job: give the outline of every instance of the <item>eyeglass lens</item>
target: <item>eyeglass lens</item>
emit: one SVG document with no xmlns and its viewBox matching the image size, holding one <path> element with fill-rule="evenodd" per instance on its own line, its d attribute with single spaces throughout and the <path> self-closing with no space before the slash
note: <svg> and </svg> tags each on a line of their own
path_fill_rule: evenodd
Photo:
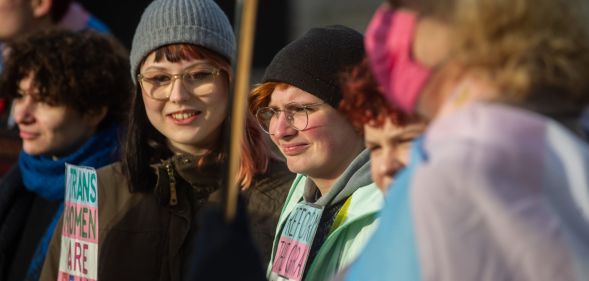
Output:
<svg viewBox="0 0 589 281">
<path fill-rule="evenodd" d="M 140 83 L 144 91 L 154 99 L 166 99 L 170 96 L 175 80 L 181 80 L 183 85 L 186 90 L 196 95 L 198 94 L 199 87 L 213 82 L 219 70 L 199 67 L 190 69 L 180 74 L 171 74 L 161 71 L 152 71 L 140 74 Z"/>
<path fill-rule="evenodd" d="M 279 123 L 280 113 L 283 112 L 286 120 L 291 127 L 299 131 L 306 129 L 308 122 L 308 110 L 305 106 L 298 104 L 288 104 L 286 108 L 282 110 L 277 108 L 266 107 L 262 108 L 258 111 L 256 115 L 259 122 L 262 128 L 266 133 L 273 134 L 276 130 Z"/>
</svg>

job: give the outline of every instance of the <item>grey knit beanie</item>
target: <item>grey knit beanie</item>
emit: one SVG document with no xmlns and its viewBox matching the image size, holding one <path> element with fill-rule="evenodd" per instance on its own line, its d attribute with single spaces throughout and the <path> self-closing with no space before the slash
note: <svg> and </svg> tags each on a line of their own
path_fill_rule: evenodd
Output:
<svg viewBox="0 0 589 281">
<path fill-rule="evenodd" d="M 364 48 L 363 35 L 354 29 L 341 25 L 333 25 L 311 29 L 298 39 L 290 43 L 278 52 L 266 69 L 262 82 L 280 82 L 289 84 L 315 95 L 337 109 L 342 97 L 340 83 L 340 75 L 346 68 L 361 62 L 364 56 Z"/>
<path fill-rule="evenodd" d="M 158 48 L 166 45 L 180 43 L 187 43 L 201 46 L 213 51 L 226 58 L 232 64 L 235 56 L 235 36 L 227 16 L 213 0 L 155 0 L 145 9 L 135 32 L 130 53 L 131 75 L 135 83 L 140 63 L 149 53 Z"/>
</svg>

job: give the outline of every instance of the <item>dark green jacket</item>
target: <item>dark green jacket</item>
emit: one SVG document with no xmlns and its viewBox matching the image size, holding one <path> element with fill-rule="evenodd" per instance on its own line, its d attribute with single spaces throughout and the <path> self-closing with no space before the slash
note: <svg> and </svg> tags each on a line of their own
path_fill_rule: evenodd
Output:
<svg viewBox="0 0 589 281">
<path fill-rule="evenodd" d="M 179 155 L 154 166 L 158 179 L 153 192 L 144 192 L 130 193 L 126 180 L 121 171 L 121 164 L 117 163 L 98 170 L 99 210 L 99 251 L 98 280 L 155 280 L 181 280 L 184 264 L 188 257 L 192 241 L 198 228 L 197 216 L 200 210 L 204 205 L 222 201 L 219 188 L 221 179 L 220 167 L 211 167 L 197 172 L 193 156 Z M 246 202 L 253 237 L 263 258 L 261 264 L 268 262 L 271 252 L 272 242 L 279 215 L 294 176 L 283 162 L 271 161 L 267 172 L 256 176 L 250 188 L 242 192 Z M 59 262 L 61 238 L 60 231 L 56 231 L 50 246 L 40 280 L 56 280 L 59 269 Z M 176 182 L 176 188 L 170 188 L 171 179 Z M 56 229 L 61 231 L 61 220 Z"/>
</svg>

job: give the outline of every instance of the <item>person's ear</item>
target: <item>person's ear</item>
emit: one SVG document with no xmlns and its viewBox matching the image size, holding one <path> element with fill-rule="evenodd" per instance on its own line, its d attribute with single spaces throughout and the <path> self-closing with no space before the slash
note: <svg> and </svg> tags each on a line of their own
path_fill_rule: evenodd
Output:
<svg viewBox="0 0 589 281">
<path fill-rule="evenodd" d="M 50 12 L 53 4 L 53 0 L 32 0 L 31 4 L 32 6 L 33 15 L 37 18 L 40 18 L 50 14 Z"/>
</svg>

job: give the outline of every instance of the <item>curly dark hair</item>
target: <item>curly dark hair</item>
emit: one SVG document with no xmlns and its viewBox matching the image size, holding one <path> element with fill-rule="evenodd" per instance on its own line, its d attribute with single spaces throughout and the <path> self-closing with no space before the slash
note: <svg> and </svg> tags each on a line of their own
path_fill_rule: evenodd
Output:
<svg viewBox="0 0 589 281">
<path fill-rule="evenodd" d="M 123 47 L 111 37 L 89 30 L 80 32 L 76 32 L 60 29 L 50 29 L 36 32 L 17 39 L 8 46 L 10 50 L 0 82 L 0 97 L 11 99 L 18 96 L 19 82 L 30 74 L 34 75 L 33 87 L 39 90 L 36 99 L 51 105 L 62 105 L 75 110 L 82 114 L 96 112 L 104 107 L 108 108 L 108 113 L 98 126 L 99 129 L 125 121 L 127 116 L 133 86 L 131 78 L 128 72 L 129 66 L 128 58 Z"/>
<path fill-rule="evenodd" d="M 340 101 L 339 110 L 347 117 L 358 132 L 363 133 L 363 126 L 366 124 L 377 127 L 381 127 L 388 118 L 394 125 L 403 126 L 416 122 L 420 120 L 417 116 L 404 114 L 402 111 L 392 106 L 385 98 L 369 67 L 368 61 L 365 58 L 362 62 L 343 71 L 340 75 L 343 99 Z"/>
</svg>

